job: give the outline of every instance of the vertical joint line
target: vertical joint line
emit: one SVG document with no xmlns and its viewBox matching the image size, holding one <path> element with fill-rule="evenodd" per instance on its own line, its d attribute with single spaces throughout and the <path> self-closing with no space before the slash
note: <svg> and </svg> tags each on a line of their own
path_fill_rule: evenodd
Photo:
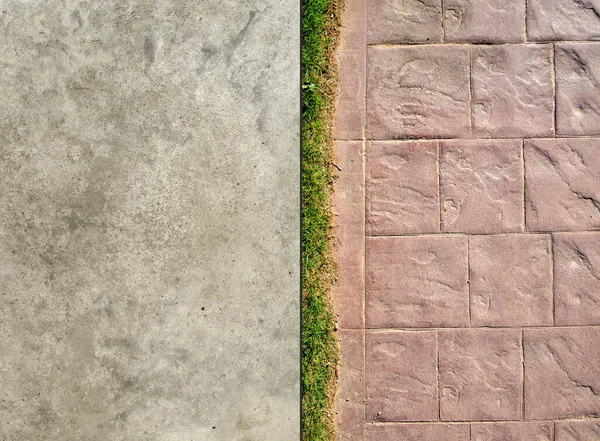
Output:
<svg viewBox="0 0 600 441">
<path fill-rule="evenodd" d="M 555 284 L 555 273 L 554 269 L 555 265 L 554 246 L 554 236 L 553 232 L 550 236 L 550 242 L 549 247 L 550 253 L 551 269 L 550 267 L 551 275 L 551 279 L 552 301 L 552 315 L 553 325 L 556 326 L 556 307 Z"/>
<path fill-rule="evenodd" d="M 523 422 L 525 419 L 525 373 L 524 350 L 524 329 L 521 329 L 521 353 L 522 373 L 521 371 L 522 377 L 522 402 L 521 400 L 522 408 L 522 417 L 521 415 Z"/>
<path fill-rule="evenodd" d="M 522 231 L 525 232 L 527 228 L 527 208 L 526 185 L 526 172 L 524 152 L 524 147 L 525 139 L 523 139 L 521 149 L 521 158 L 522 180 L 522 192 L 523 196 L 522 199 L 523 203 L 522 220 L 523 224 L 522 227 Z"/>
<path fill-rule="evenodd" d="M 438 215 L 439 231 L 443 233 L 442 226 L 442 189 L 441 184 L 442 186 L 441 179 L 441 142 L 437 140 L 437 174 L 438 186 L 437 190 L 438 202 Z"/>
<path fill-rule="evenodd" d="M 469 108 L 470 116 L 469 114 L 470 134 L 474 133 L 473 132 L 474 107 L 473 90 L 473 85 L 472 62 L 472 46 L 469 46 L 468 50 L 469 52 Z"/>
<path fill-rule="evenodd" d="M 444 43 L 445 41 L 444 19 L 445 9 L 445 0 L 441 0 L 441 3 L 440 8 L 441 6 L 440 15 L 441 37 L 441 43 Z"/>
<path fill-rule="evenodd" d="M 524 41 L 527 42 L 528 42 L 528 30 L 527 23 L 528 11 L 528 7 L 527 0 L 524 0 Z"/>
<path fill-rule="evenodd" d="M 436 329 L 436 348 L 437 362 L 436 366 L 437 384 L 437 402 L 438 412 L 437 417 L 438 421 L 441 421 L 441 401 L 440 378 L 440 371 L 439 362 L 440 358 L 439 353 L 440 353 L 439 348 L 439 331 L 440 330 Z"/>
<path fill-rule="evenodd" d="M 556 85 L 556 61 L 555 63 L 556 55 L 556 45 L 557 44 L 553 43 L 551 53 L 551 75 L 553 91 L 553 134 L 556 138 L 557 128 L 557 107 L 556 100 L 557 102 Z"/>
<path fill-rule="evenodd" d="M 472 318 L 471 295 L 471 279 L 470 256 L 470 238 L 471 237 L 467 236 L 467 279 L 468 297 L 468 301 L 469 323 L 469 327 L 473 326 L 472 325 Z"/>
</svg>

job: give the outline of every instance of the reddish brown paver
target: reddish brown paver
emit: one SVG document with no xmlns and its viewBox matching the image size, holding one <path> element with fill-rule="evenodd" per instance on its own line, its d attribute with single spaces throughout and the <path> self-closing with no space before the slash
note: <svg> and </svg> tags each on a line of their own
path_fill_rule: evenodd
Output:
<svg viewBox="0 0 600 441">
<path fill-rule="evenodd" d="M 454 140 L 441 142 L 440 171 L 440 184 L 442 219 L 442 228 L 443 232 L 490 233 L 523 231 L 523 183 L 521 150 L 522 140 Z M 419 213 L 418 205 L 412 205 L 410 209 Z"/>
<path fill-rule="evenodd" d="M 367 421 L 436 421 L 438 416 L 437 351 L 437 336 L 435 331 L 395 331 L 387 332 L 366 333 L 366 375 Z"/>
<path fill-rule="evenodd" d="M 521 331 L 516 329 L 463 329 L 439 331 L 439 362 L 440 418 L 447 421 L 520 420 L 522 412 L 522 392 Z"/>
<path fill-rule="evenodd" d="M 525 38 L 525 24 L 522 18 L 524 14 L 525 4 L 523 0 L 445 0 L 443 24 L 444 30 L 444 42 L 495 42 L 499 43 L 516 42 L 522 42 Z"/>
<path fill-rule="evenodd" d="M 439 232 L 440 228 L 439 201 L 439 188 L 437 176 L 438 158 L 438 142 L 371 142 L 368 149 L 368 165 L 366 181 L 367 201 L 366 199 L 368 233 L 374 235 L 390 235 L 408 233 Z"/>
<path fill-rule="evenodd" d="M 334 295 L 342 348 L 337 410 L 338 440 L 389 441 L 600 441 L 600 40 L 600 1 L 592 0 L 346 0 L 340 54 L 340 81 L 335 128 L 339 172 L 335 200 L 338 275 Z"/>
</svg>

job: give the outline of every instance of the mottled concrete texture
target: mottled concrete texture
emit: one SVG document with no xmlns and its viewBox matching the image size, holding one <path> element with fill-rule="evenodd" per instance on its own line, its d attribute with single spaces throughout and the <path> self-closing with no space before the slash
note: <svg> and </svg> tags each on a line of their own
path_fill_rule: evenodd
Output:
<svg viewBox="0 0 600 441">
<path fill-rule="evenodd" d="M 0 88 L 3 98 L 0 107 L 0 345 L 2 378 L 0 392 L 0 439 L 36 441 L 168 441 L 295 440 L 299 434 L 298 312 L 299 308 L 298 119 L 298 6 L 296 1 L 167 0 L 161 1 L 6 0 L 0 10 Z"/>
</svg>

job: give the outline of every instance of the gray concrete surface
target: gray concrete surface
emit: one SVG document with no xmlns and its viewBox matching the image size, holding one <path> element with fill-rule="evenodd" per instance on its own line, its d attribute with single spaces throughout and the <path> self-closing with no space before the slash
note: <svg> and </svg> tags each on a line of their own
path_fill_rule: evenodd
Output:
<svg viewBox="0 0 600 441">
<path fill-rule="evenodd" d="M 3 0 L 0 4 L 0 386 L 0 440 L 5 441 L 142 441 L 285 441 L 298 439 L 299 431 L 299 31 L 298 0 Z"/>
</svg>

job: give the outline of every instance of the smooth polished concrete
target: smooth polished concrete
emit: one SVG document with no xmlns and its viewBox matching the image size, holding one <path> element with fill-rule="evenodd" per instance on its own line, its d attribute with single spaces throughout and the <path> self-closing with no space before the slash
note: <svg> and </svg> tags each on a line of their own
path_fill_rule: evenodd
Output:
<svg viewBox="0 0 600 441">
<path fill-rule="evenodd" d="M 299 438 L 299 8 L 297 0 L 131 0 L 127 1 L 9 0 L 0 3 L 0 404 L 0 441 L 287 441 Z"/>
</svg>

